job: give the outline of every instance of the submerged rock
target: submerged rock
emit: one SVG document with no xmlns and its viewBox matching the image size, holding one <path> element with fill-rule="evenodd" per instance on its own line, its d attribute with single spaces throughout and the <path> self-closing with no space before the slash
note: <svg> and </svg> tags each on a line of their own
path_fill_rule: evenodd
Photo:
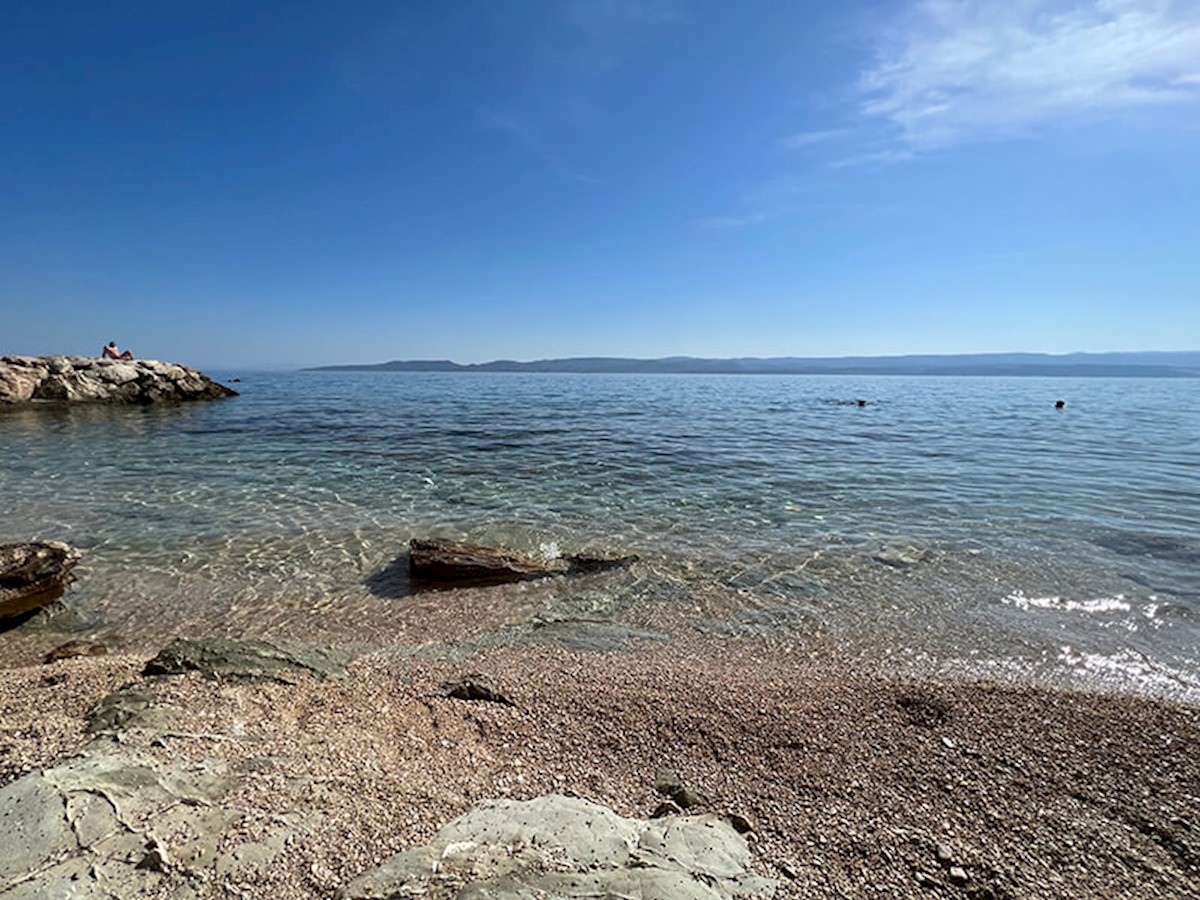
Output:
<svg viewBox="0 0 1200 900">
<path fill-rule="evenodd" d="M 41 357 L 11 356 L 0 357 L 0 405 L 45 401 L 74 402 L 98 402 L 135 404 L 216 399 L 237 396 L 237 392 L 212 380 L 202 373 L 185 366 L 153 360 L 119 360 L 100 358 L 55 356 Z"/>
<path fill-rule="evenodd" d="M 594 573 L 631 564 L 638 557 L 600 558 L 581 556 L 568 556 L 542 561 L 511 551 L 444 539 L 413 539 L 410 543 L 410 579 L 415 590 L 424 590 L 506 583 L 543 578 L 558 575 L 577 575 Z"/>
<path fill-rule="evenodd" d="M 873 557 L 876 561 L 894 568 L 904 568 L 917 565 L 928 557 L 930 551 L 917 545 L 902 541 L 891 541 L 884 545 Z"/>
<path fill-rule="evenodd" d="M 71 571 L 83 556 L 80 550 L 56 541 L 0 545 L 0 619 L 23 614 L 47 605 L 58 599 L 74 578 Z"/>
<path fill-rule="evenodd" d="M 305 672 L 321 680 L 344 677 L 346 664 L 354 657 L 348 650 L 290 641 L 235 640 L 220 638 L 179 639 L 173 641 L 145 665 L 143 675 L 176 675 L 196 671 L 209 678 L 238 681 L 287 681 L 286 674 Z"/>
<path fill-rule="evenodd" d="M 553 795 L 526 801 L 499 800 L 483 803 L 443 827 L 428 845 L 400 853 L 381 866 L 353 880 L 338 893 L 339 900 L 381 900 L 385 898 L 420 896 L 429 898 L 486 897 L 495 900 L 523 900 L 534 897 L 638 897 L 644 900 L 719 900 L 727 897 L 773 897 L 777 883 L 749 872 L 750 853 L 746 840 L 721 818 L 709 815 L 676 817 L 648 821 L 621 817 L 609 808 L 580 798 Z"/>
</svg>

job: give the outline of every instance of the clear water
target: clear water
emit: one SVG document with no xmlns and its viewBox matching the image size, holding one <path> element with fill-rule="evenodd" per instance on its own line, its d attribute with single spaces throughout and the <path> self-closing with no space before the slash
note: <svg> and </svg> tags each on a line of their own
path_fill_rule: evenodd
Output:
<svg viewBox="0 0 1200 900">
<path fill-rule="evenodd" d="M 381 582 L 412 536 L 451 535 L 546 554 L 592 550 L 639 554 L 643 561 L 624 575 L 479 593 L 480 622 L 518 622 L 576 600 L 597 615 L 789 642 L 800 651 L 863 661 L 891 670 L 975 673 L 1200 696 L 1200 386 L 1190 380 L 346 373 L 240 374 L 242 397 L 222 402 L 144 409 L 89 407 L 0 410 L 0 541 L 61 538 L 89 551 L 68 603 L 98 631 L 132 642 L 197 631 L 374 640 L 419 639 L 421 621 L 436 636 L 439 601 L 404 596 Z M 921 561 L 880 560 L 888 546 Z"/>
</svg>

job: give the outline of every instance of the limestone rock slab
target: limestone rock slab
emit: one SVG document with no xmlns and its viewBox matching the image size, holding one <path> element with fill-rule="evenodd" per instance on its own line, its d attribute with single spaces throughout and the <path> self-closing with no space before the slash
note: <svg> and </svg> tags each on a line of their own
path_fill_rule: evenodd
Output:
<svg viewBox="0 0 1200 900">
<path fill-rule="evenodd" d="M 643 900 L 719 900 L 737 897 L 773 897 L 777 883 L 751 873 L 747 841 L 723 819 L 710 815 L 673 817 L 648 821 L 621 817 L 609 808 L 577 797 L 552 795 L 527 801 L 497 800 L 481 804 L 443 827 L 428 845 L 402 852 L 379 867 L 353 880 L 336 895 L 341 900 L 375 900 L 419 896 L 434 900 L 469 898 L 496 900 L 532 900 L 536 898 L 628 897 Z"/>
</svg>

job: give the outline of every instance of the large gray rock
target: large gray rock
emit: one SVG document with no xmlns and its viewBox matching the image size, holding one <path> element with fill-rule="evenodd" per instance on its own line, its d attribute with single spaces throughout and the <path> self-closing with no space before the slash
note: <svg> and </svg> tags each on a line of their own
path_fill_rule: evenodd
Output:
<svg viewBox="0 0 1200 900">
<path fill-rule="evenodd" d="M 61 596 L 66 587 L 75 579 L 71 571 L 82 556 L 82 552 L 64 543 L 53 541 L 0 545 L 0 619 L 22 614 L 49 604 Z"/>
<path fill-rule="evenodd" d="M 533 900 L 537 898 L 628 897 L 643 900 L 719 900 L 727 897 L 772 897 L 777 883 L 751 874 L 748 843 L 726 821 L 712 815 L 675 817 L 647 821 L 623 818 L 604 806 L 580 798 L 552 795 L 528 801 L 498 800 L 482 804 L 444 826 L 428 845 L 401 853 L 379 867 L 353 880 L 338 893 L 339 900 L 375 900 L 419 896 L 432 900 Z"/>
<path fill-rule="evenodd" d="M 321 680 L 344 677 L 346 673 L 345 666 L 354 656 L 347 650 L 291 641 L 237 640 L 218 638 L 178 639 L 170 643 L 145 665 L 143 675 L 175 675 L 195 671 L 209 678 L 237 681 L 288 681 L 291 675 L 305 672 Z"/>
<path fill-rule="evenodd" d="M 637 560 L 634 556 L 615 558 L 600 558 L 581 556 L 568 556 L 542 561 L 511 551 L 444 539 L 412 539 L 410 543 L 410 579 L 415 590 L 494 584 L 544 578 L 549 576 L 587 574 L 628 565 Z"/>
<path fill-rule="evenodd" d="M 202 373 L 184 366 L 152 360 L 118 360 L 99 358 L 54 356 L 38 357 L 8 355 L 0 358 L 0 405 L 41 401 L 145 404 L 163 402 L 218 399 L 237 395 L 236 391 L 214 382 Z"/>
<path fill-rule="evenodd" d="M 254 841 L 231 849 L 223 837 L 252 818 L 226 798 L 237 777 L 223 761 L 170 765 L 111 744 L 93 744 L 81 755 L 49 769 L 31 773 L 0 789 L 0 900 L 43 900 L 73 898 L 195 897 L 197 884 L 269 865 L 296 833 L 307 829 L 304 815 L 282 816 Z"/>
</svg>

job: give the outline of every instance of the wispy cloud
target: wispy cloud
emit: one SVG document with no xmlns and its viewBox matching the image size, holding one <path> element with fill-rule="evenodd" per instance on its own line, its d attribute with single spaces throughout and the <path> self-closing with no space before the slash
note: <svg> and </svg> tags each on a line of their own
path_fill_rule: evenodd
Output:
<svg viewBox="0 0 1200 900">
<path fill-rule="evenodd" d="M 848 129 L 834 129 L 818 130 L 801 132 L 786 136 L 779 141 L 779 145 L 785 149 L 802 149 L 827 143 L 844 138 L 853 133 Z"/>
<path fill-rule="evenodd" d="M 550 148 L 537 127 L 527 119 L 510 112 L 498 110 L 485 110 L 479 112 L 480 120 L 486 125 L 506 135 L 525 151 L 543 162 L 553 170 L 565 177 L 583 184 L 598 185 L 604 183 L 601 179 L 580 171 L 565 160 L 561 155 Z"/>
<path fill-rule="evenodd" d="M 746 228 L 762 224 L 769 220 L 770 216 L 764 212 L 753 212 L 740 215 L 722 215 L 702 217 L 696 220 L 696 224 L 703 228 L 718 230 Z"/>
<path fill-rule="evenodd" d="M 1200 4 L 1191 0 L 918 0 L 879 45 L 874 63 L 860 77 L 864 117 L 894 126 L 904 147 L 920 152 L 968 142 L 1034 136 L 1049 128 L 1141 109 L 1200 104 Z"/>
</svg>

